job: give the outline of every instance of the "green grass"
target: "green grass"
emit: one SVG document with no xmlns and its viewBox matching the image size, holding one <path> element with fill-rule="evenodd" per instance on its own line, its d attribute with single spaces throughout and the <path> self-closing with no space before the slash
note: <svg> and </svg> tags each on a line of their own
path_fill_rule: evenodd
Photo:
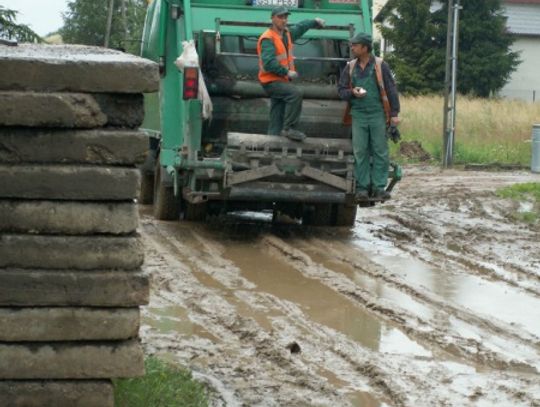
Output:
<svg viewBox="0 0 540 407">
<path fill-rule="evenodd" d="M 145 362 L 146 375 L 140 378 L 114 380 L 115 402 L 115 407 L 207 407 L 209 403 L 208 392 L 204 385 L 193 380 L 190 372 L 172 365 L 151 356 Z"/>
<path fill-rule="evenodd" d="M 478 99 L 460 96 L 457 100 L 456 128 L 454 150 L 454 164 L 485 164 L 492 163 L 529 165 L 531 158 L 531 139 L 532 125 L 540 121 L 540 104 L 502 99 Z M 442 154 L 443 99 L 439 96 L 429 96 L 409 97 L 403 96 L 401 100 L 401 114 L 402 122 L 400 129 L 403 141 L 419 141 L 424 149 L 431 154 L 434 160 L 440 161 Z M 391 155 L 400 161 L 399 155 L 396 148 L 391 148 Z"/>
<path fill-rule="evenodd" d="M 519 211 L 514 214 L 515 219 L 528 223 L 534 223 L 540 220 L 540 183 L 524 183 L 520 184 L 517 184 L 497 190 L 497 195 L 509 199 L 520 202 L 532 202 L 532 211 Z"/>
</svg>

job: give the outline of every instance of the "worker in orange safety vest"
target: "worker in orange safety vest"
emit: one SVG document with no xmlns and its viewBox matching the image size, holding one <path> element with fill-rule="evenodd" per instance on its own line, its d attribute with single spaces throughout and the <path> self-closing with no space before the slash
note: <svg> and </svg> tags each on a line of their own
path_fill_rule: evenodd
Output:
<svg viewBox="0 0 540 407">
<path fill-rule="evenodd" d="M 294 64 L 293 42 L 310 29 L 324 27 L 325 23 L 323 19 L 319 18 L 304 20 L 289 28 L 287 26 L 290 12 L 285 6 L 278 6 L 271 11 L 272 26 L 259 37 L 257 45 L 257 53 L 259 57 L 259 71 L 258 78 L 266 93 L 271 99 L 270 116 L 268 134 L 285 136 L 294 141 L 303 141 L 306 136 L 298 129 L 302 107 L 303 94 L 301 89 L 291 82 L 299 77 Z"/>
</svg>

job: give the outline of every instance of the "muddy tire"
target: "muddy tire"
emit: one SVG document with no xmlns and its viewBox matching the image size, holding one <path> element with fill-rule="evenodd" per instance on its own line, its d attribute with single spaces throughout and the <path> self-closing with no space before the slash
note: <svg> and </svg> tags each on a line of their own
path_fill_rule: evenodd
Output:
<svg viewBox="0 0 540 407">
<path fill-rule="evenodd" d="M 357 213 L 357 205 L 336 204 L 334 210 L 335 208 L 335 219 L 334 226 L 347 226 L 349 227 L 354 225 Z"/>
<path fill-rule="evenodd" d="M 154 173 L 146 173 L 141 171 L 141 185 L 138 202 L 145 205 L 153 204 L 154 198 Z"/>
<path fill-rule="evenodd" d="M 333 217 L 332 204 L 313 204 L 313 210 L 306 210 L 303 215 L 302 220 L 303 225 L 319 226 L 333 226 Z"/>
<path fill-rule="evenodd" d="M 184 220 L 190 221 L 194 221 L 196 222 L 205 220 L 207 215 L 207 204 L 206 202 L 198 204 L 194 204 L 190 203 L 184 201 L 184 211 L 183 216 Z"/>
<path fill-rule="evenodd" d="M 153 206 L 154 217 L 159 220 L 178 220 L 180 213 L 180 200 L 174 196 L 174 188 L 171 186 L 165 186 L 161 181 L 163 168 L 159 163 L 159 157 L 156 166 L 154 185 L 154 208 Z"/>
</svg>

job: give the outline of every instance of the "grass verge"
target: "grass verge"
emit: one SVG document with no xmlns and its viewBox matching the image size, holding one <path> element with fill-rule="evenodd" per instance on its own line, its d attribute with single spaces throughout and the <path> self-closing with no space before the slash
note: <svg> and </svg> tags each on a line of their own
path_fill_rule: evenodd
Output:
<svg viewBox="0 0 540 407">
<path fill-rule="evenodd" d="M 153 356 L 145 360 L 146 375 L 140 378 L 114 380 L 115 402 L 115 407 L 207 407 L 209 403 L 208 392 L 204 385 L 194 380 L 189 371 L 171 365 Z"/>
<path fill-rule="evenodd" d="M 520 209 L 514 214 L 514 218 L 527 223 L 535 223 L 540 220 L 540 183 L 523 183 L 521 184 L 517 184 L 503 188 L 497 190 L 497 195 L 502 197 L 511 199 L 520 203 Z"/>
<path fill-rule="evenodd" d="M 456 131 L 454 157 L 454 164 L 478 164 L 497 163 L 529 165 L 531 157 L 531 139 L 532 125 L 540 122 L 540 104 L 506 99 L 482 99 L 459 96 L 457 102 Z M 439 161 L 442 153 L 443 98 L 439 96 L 429 96 L 405 97 L 401 97 L 402 124 L 400 126 L 403 141 L 419 141 L 424 149 L 429 152 L 434 159 Z M 398 153 L 395 148 L 393 152 Z"/>
</svg>

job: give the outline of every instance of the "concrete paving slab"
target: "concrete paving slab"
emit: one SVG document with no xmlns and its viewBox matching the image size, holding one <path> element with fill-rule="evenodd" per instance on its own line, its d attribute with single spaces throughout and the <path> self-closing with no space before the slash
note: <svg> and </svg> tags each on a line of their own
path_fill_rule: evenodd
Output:
<svg viewBox="0 0 540 407">
<path fill-rule="evenodd" d="M 73 163 L 108 165 L 123 165 L 127 166 L 143 163 L 149 148 L 148 136 L 144 132 L 135 130 L 108 129 L 90 130 L 31 129 L 25 128 L 0 128 L 0 163 L 60 163 L 64 164 Z"/>
<path fill-rule="evenodd" d="M 107 272 L 53 271 L 8 269 L 0 271 L 0 306 L 15 307 L 61 306 L 102 307 L 131 307 L 147 304 L 149 296 L 149 281 L 148 276 L 140 272 L 127 272 L 111 271 Z"/>
<path fill-rule="evenodd" d="M 104 48 L 79 45 L 54 45 L 20 44 L 16 47 L 0 46 L 0 89 L 12 90 L 59 91 L 88 92 L 133 93 L 156 92 L 159 86 L 159 74 L 158 65 L 151 61 L 128 54 Z"/>
<path fill-rule="evenodd" d="M 64 380 L 60 381 L 0 381 L 0 406 L 17 407 L 114 407 L 114 391 L 112 383 L 107 380 L 85 380 L 69 381 Z"/>
<path fill-rule="evenodd" d="M 143 94 L 95 94 L 94 97 L 99 105 L 101 110 L 107 117 L 107 126 L 113 127 L 136 128 L 142 125 L 144 117 L 144 103 Z"/>
<path fill-rule="evenodd" d="M 0 165 L 0 198 L 18 198 L 27 199 L 92 201 L 125 200 L 132 200 L 137 197 L 140 186 L 140 174 L 138 170 L 133 168 L 86 166 L 52 165 Z"/>
<path fill-rule="evenodd" d="M 117 96 L 109 94 L 98 94 L 94 95 L 78 93 L 40 93 L 32 92 L 0 91 L 0 126 L 19 126 L 37 128 L 41 127 L 54 128 L 98 128 L 106 126 L 132 128 L 137 128 L 142 124 L 144 113 L 142 94 L 130 94 Z"/>
<path fill-rule="evenodd" d="M 0 234 L 0 268 L 7 267 L 30 269 L 34 268 L 64 270 L 138 270 L 144 261 L 144 251 L 141 240 L 136 236 L 66 236 L 44 235 L 14 234 Z"/>
<path fill-rule="evenodd" d="M 133 202 L 102 203 L 93 202 L 15 200 L 0 200 L 0 232 L 60 234 L 75 235 L 110 234 L 116 235 L 134 233 L 138 225 L 138 214 L 137 205 Z"/>
<path fill-rule="evenodd" d="M 93 342 L 80 343 L 74 342 L 42 344 L 36 343 L 20 344 L 0 343 L 0 379 L 102 379 L 140 376 L 144 374 L 144 358 L 142 348 L 137 339 L 118 342 Z"/>
<path fill-rule="evenodd" d="M 140 313 L 139 308 L 55 308 L 38 307 L 40 308 L 0 308 L 0 342 L 36 342 L 59 341 L 92 341 L 125 340 L 137 337 L 140 320 Z"/>
</svg>

